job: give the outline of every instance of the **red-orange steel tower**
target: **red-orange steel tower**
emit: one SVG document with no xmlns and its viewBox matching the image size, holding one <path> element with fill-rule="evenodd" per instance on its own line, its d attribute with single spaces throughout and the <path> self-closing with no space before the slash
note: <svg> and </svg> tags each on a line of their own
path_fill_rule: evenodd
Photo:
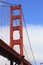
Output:
<svg viewBox="0 0 43 65">
<path fill-rule="evenodd" d="M 14 45 L 19 45 L 20 49 L 20 55 L 23 56 L 23 41 L 22 28 L 22 10 L 21 5 L 17 5 L 15 6 L 11 6 L 10 9 L 10 46 L 13 50 Z M 19 31 L 20 38 L 15 40 L 14 38 L 13 40 L 13 32 L 15 31 Z M 13 20 L 20 20 L 19 22 L 20 24 L 15 26 L 15 24 L 13 27 L 13 21 L 15 22 L 17 22 Z M 19 15 L 12 15 L 13 11 L 17 11 L 15 10 L 19 10 Z"/>
</svg>

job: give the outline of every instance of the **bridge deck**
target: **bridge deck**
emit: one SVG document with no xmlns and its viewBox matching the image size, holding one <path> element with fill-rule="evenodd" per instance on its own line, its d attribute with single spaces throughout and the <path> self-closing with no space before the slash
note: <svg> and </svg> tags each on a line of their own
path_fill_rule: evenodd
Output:
<svg viewBox="0 0 43 65">
<path fill-rule="evenodd" d="M 17 63 L 20 64 L 21 62 L 21 56 L 16 52 L 8 46 L 5 42 L 0 39 L 0 55 L 4 56 L 5 57 L 10 60 L 12 60 L 12 61 Z M 32 64 L 25 59 L 23 59 L 23 64 L 26 65 L 30 65 Z"/>
</svg>

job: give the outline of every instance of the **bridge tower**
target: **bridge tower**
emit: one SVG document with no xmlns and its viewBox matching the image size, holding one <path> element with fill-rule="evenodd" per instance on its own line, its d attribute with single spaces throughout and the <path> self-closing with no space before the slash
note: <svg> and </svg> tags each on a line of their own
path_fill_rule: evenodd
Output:
<svg viewBox="0 0 43 65">
<path fill-rule="evenodd" d="M 14 6 L 11 6 L 11 11 L 10 15 L 11 13 L 10 22 L 10 46 L 12 49 L 14 45 L 19 45 L 20 47 L 20 55 L 23 55 L 23 41 L 22 28 L 22 10 L 21 5 L 16 6 L 18 5 Z M 19 31 L 19 33 L 20 39 L 16 40 L 13 40 L 13 32 L 15 31 Z M 14 20 L 18 20 L 19 18 L 19 25 L 17 26 L 13 26 L 13 19 Z M 19 10 L 20 14 L 19 12 L 19 15 L 12 15 L 13 10 Z M 15 22 L 17 21 L 14 21 Z"/>
<path fill-rule="evenodd" d="M 16 6 L 11 6 L 10 9 L 10 48 L 11 46 L 12 50 L 15 45 L 19 45 L 20 49 L 20 55 L 23 56 L 23 41 L 22 28 L 22 10 L 21 5 L 14 5 Z M 14 38 L 13 40 L 13 32 L 15 31 L 19 31 L 19 34 L 20 38 L 15 40 Z M 14 10 L 15 11 L 18 10 L 19 10 L 19 15 L 14 15 L 12 14 Z M 14 26 L 16 25 L 13 25 L 13 22 L 17 22 L 13 20 L 19 20 L 19 25 Z"/>
</svg>

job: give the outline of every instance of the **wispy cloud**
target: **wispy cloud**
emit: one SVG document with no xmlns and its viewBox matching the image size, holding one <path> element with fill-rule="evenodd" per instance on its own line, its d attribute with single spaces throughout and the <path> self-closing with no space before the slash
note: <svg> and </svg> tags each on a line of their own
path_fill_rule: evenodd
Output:
<svg viewBox="0 0 43 65">
<path fill-rule="evenodd" d="M 39 26 L 29 25 L 28 27 L 27 25 L 28 34 L 29 32 L 29 37 L 31 44 L 34 54 L 35 58 L 37 59 L 35 60 L 40 62 L 43 61 L 43 26 Z M 10 46 L 10 29 L 7 25 L 7 27 L 0 27 L 0 38 L 3 40 Z M 34 61 L 33 56 L 32 58 L 32 53 L 30 48 L 29 41 L 27 37 L 27 35 L 24 27 L 23 30 L 23 42 L 28 56 L 28 60 L 29 59 L 31 60 L 29 61 Z M 16 51 L 18 47 L 15 47 Z M 25 52 L 23 53 L 26 55 Z M 18 49 L 18 51 L 19 51 L 19 50 Z M 26 57 L 26 58 L 27 58 L 27 57 Z"/>
</svg>

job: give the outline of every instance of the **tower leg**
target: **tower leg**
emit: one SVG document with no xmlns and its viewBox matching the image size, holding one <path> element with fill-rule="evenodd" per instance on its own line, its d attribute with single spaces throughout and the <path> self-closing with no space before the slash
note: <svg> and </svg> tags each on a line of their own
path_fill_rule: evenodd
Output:
<svg viewBox="0 0 43 65">
<path fill-rule="evenodd" d="M 13 61 L 11 59 L 10 64 L 11 65 L 13 65 Z"/>
</svg>

